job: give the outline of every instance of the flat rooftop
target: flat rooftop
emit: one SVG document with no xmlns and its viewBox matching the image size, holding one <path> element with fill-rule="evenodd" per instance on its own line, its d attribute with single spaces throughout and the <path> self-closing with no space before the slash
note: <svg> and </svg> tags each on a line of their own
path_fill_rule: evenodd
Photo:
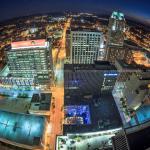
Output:
<svg viewBox="0 0 150 150">
<path fill-rule="evenodd" d="M 112 94 L 112 89 L 110 88 L 111 89 L 102 90 L 104 81 L 104 79 L 108 78 L 111 82 L 111 86 L 112 88 L 116 80 L 117 74 L 118 76 L 117 71 L 115 67 L 108 62 L 104 61 L 102 62 L 95 62 L 95 64 L 79 64 L 81 65 L 76 64 L 70 65 L 72 64 L 65 64 L 64 67 L 64 83 L 65 93 L 64 91 L 65 98 L 64 102 L 65 118 L 64 130 L 64 134 L 69 133 L 77 133 L 94 132 L 107 130 L 116 128 L 121 127 L 122 124 L 120 116 L 114 100 Z M 67 110 L 70 109 L 70 111 Z M 67 123 L 65 122 L 68 121 Z"/>
<path fill-rule="evenodd" d="M 32 40 L 22 41 L 12 42 L 11 45 L 12 50 L 15 49 L 30 48 L 45 47 L 47 47 L 47 41 L 44 39 L 40 39 L 36 40 Z"/>
<path fill-rule="evenodd" d="M 116 70 L 116 67 L 107 61 L 95 61 L 94 64 L 65 64 L 64 66 L 64 70 L 74 70 L 72 71 L 77 70 Z"/>
<path fill-rule="evenodd" d="M 34 110 L 34 109 L 38 110 L 36 109 L 41 110 L 48 110 L 49 112 L 51 104 L 51 100 L 52 94 L 50 93 L 39 93 L 41 94 L 37 93 L 39 94 L 33 94 L 31 102 L 31 106 L 30 109 Z"/>
<path fill-rule="evenodd" d="M 136 110 L 136 116 L 131 118 L 130 122 L 127 124 L 126 123 L 126 127 L 130 127 L 139 125 L 144 123 L 150 121 L 150 105 L 144 105 L 142 106 Z"/>
<path fill-rule="evenodd" d="M 94 132 L 101 131 L 118 128 L 122 126 L 122 124 L 120 116 L 117 108 L 111 93 L 106 93 L 108 94 L 103 94 L 99 97 L 98 97 L 87 99 L 78 95 L 70 96 L 69 98 L 65 98 L 65 108 L 74 105 L 75 107 L 88 106 L 89 110 L 88 109 L 89 113 L 87 111 L 87 115 L 84 114 L 85 117 L 89 116 L 90 120 L 88 123 L 80 124 L 81 123 L 73 124 L 65 124 L 63 127 L 64 134 L 71 133 L 79 133 Z M 78 112 L 78 114 L 80 114 L 83 116 L 82 114 Z M 66 114 L 65 117 L 68 117 Z"/>
<path fill-rule="evenodd" d="M 64 113 L 65 111 L 65 119 L 64 124 L 91 124 L 90 115 L 89 106 L 87 105 L 72 105 L 68 106 L 65 106 Z"/>
<path fill-rule="evenodd" d="M 0 135 L 1 139 L 4 139 L 13 142 L 26 145 L 33 146 L 39 146 L 41 145 L 41 141 L 43 134 L 45 125 L 45 121 L 44 117 L 40 116 L 29 115 L 13 113 L 8 112 L 0 110 Z"/>
<path fill-rule="evenodd" d="M 106 79 L 106 75 L 111 75 L 109 77 L 111 80 L 112 86 L 114 84 L 117 77 L 117 71 L 115 67 L 107 62 L 100 62 L 102 63 L 97 62 L 94 64 L 82 64 L 78 65 L 65 64 L 64 67 L 64 80 L 65 96 L 79 92 L 77 93 L 80 95 L 88 94 L 90 95 L 92 94 L 99 95 L 103 86 L 104 79 L 105 77 Z M 108 78 L 108 76 L 107 77 Z"/>
<path fill-rule="evenodd" d="M 0 110 L 1 110 L 17 113 L 27 113 L 28 109 L 29 109 L 30 105 L 31 98 L 18 98 L 8 97 L 0 96 Z"/>
<path fill-rule="evenodd" d="M 96 32 L 100 34 L 102 33 L 98 30 L 96 29 L 87 28 L 77 27 L 78 28 L 73 27 L 72 26 L 71 31 L 80 32 Z"/>
<path fill-rule="evenodd" d="M 133 150 L 139 150 L 137 149 L 141 150 L 145 150 L 149 148 L 150 148 L 150 127 L 148 127 L 146 128 L 130 134 L 127 134 L 127 137 L 130 149 Z"/>
</svg>

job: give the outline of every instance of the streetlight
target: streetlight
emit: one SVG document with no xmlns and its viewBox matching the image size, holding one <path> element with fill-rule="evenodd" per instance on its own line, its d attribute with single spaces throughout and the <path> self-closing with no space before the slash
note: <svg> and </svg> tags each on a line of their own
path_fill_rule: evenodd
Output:
<svg viewBox="0 0 150 150">
<path fill-rule="evenodd" d="M 47 134 L 50 134 L 52 130 L 52 126 L 50 122 L 47 127 Z"/>
</svg>

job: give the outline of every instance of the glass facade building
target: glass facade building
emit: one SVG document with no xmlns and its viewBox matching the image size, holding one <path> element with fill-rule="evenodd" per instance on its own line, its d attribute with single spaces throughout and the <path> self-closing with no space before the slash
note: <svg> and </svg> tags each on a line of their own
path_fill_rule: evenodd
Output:
<svg viewBox="0 0 150 150">
<path fill-rule="evenodd" d="M 124 37 L 123 33 L 125 30 L 126 24 L 124 16 L 124 14 L 120 12 L 113 12 L 109 20 L 108 31 L 108 44 L 110 45 L 123 46 L 124 41 Z"/>
<path fill-rule="evenodd" d="M 113 12 L 110 18 L 109 19 L 108 29 L 107 36 L 106 49 L 106 53 L 105 58 L 106 60 L 111 62 L 114 63 L 116 59 L 124 59 L 126 57 L 126 53 L 128 53 L 128 48 L 127 50 L 125 46 L 124 48 L 124 32 L 126 28 L 126 22 L 124 16 L 124 14 L 119 12 Z"/>
<path fill-rule="evenodd" d="M 50 42 L 49 42 L 45 40 L 32 40 L 34 41 L 30 41 L 16 42 L 12 43 L 12 47 L 11 50 L 7 51 L 7 58 L 8 66 L 10 71 L 10 75 L 13 77 L 32 78 L 34 78 L 35 83 L 38 84 L 45 84 L 50 82 L 50 79 L 52 75 L 52 61 L 51 46 Z"/>
</svg>

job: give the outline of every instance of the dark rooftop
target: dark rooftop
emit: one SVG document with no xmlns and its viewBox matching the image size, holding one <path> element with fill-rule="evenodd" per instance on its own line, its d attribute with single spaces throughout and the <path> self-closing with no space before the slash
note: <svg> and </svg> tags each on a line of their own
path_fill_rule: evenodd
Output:
<svg viewBox="0 0 150 150">
<path fill-rule="evenodd" d="M 69 94 L 66 93 L 73 94 L 78 92 L 78 95 L 86 95 L 84 94 L 90 95 L 92 94 L 99 95 L 103 86 L 103 82 L 105 86 L 106 84 L 112 86 L 112 89 L 111 87 L 107 90 L 112 90 L 113 87 L 115 83 L 116 79 L 117 76 L 117 71 L 115 67 L 109 63 L 107 62 L 95 62 L 95 64 L 79 64 L 81 65 L 75 64 L 73 65 L 69 64 L 65 64 L 64 67 L 64 80 L 65 96 Z M 107 77 L 104 75 L 109 74 L 113 77 L 111 77 L 111 76 Z M 109 83 L 107 83 L 107 78 L 109 81 Z M 105 77 L 105 81 L 104 83 L 104 79 Z M 116 76 L 113 76 L 115 74 Z"/>
<path fill-rule="evenodd" d="M 99 30 L 95 29 L 88 28 L 78 27 L 77 28 L 73 27 L 72 26 L 71 31 L 85 32 L 96 32 L 101 33 Z"/>
<path fill-rule="evenodd" d="M 50 93 L 42 93 L 38 94 L 33 94 L 31 102 L 31 108 L 34 103 L 35 103 L 35 105 L 39 104 L 38 105 L 39 110 L 50 110 L 51 102 L 51 98 L 52 94 Z"/>
<path fill-rule="evenodd" d="M 118 76 L 117 71 L 115 67 L 108 62 L 105 61 L 101 62 L 95 62 L 95 64 L 75 64 L 73 65 L 69 64 L 65 64 L 64 67 L 64 81 L 65 95 L 64 106 L 76 106 L 74 109 L 76 115 L 80 118 L 84 118 L 84 116 L 90 116 L 90 123 L 86 124 L 87 123 L 75 124 L 67 124 L 63 126 L 64 128 L 64 133 L 76 133 L 100 131 L 117 128 L 121 126 L 122 125 L 120 116 L 114 100 L 112 94 L 111 95 L 112 90 L 110 87 L 113 87 L 116 80 L 117 74 Z M 81 108 L 79 114 L 75 108 L 76 108 L 78 105 L 80 109 L 82 105 L 86 109 L 88 105 L 89 110 L 89 114 L 87 110 L 87 114 L 85 114 L 85 109 L 82 111 Z M 110 85 L 108 89 L 104 90 L 103 89 L 103 84 L 107 86 L 106 87 Z M 65 120 L 69 115 L 69 118 L 71 114 L 67 114 Z M 105 82 L 109 79 L 109 83 Z M 85 121 L 82 122 L 87 122 L 87 120 Z M 105 81 L 104 83 L 104 79 L 105 77 Z M 83 113 L 84 115 L 81 114 Z"/>
<path fill-rule="evenodd" d="M 107 61 L 95 61 L 95 63 L 93 64 L 65 64 L 64 66 L 64 70 L 69 70 L 67 69 L 71 70 L 69 69 L 74 70 L 81 70 L 79 69 L 88 70 L 116 70 L 116 67 L 112 64 Z"/>
<path fill-rule="evenodd" d="M 85 124 L 69 125 L 65 125 L 63 126 L 64 130 L 64 134 L 69 133 L 76 133 L 93 132 L 100 131 L 117 128 L 121 127 L 121 125 L 122 125 L 120 116 L 113 98 L 110 92 L 106 94 L 103 94 L 99 97 L 95 98 L 87 99 L 83 97 L 77 96 L 79 95 L 73 96 L 72 96 L 69 98 L 65 98 L 65 106 L 75 105 L 76 106 L 84 105 L 88 105 L 89 107 L 91 122 L 90 124 Z"/>
<path fill-rule="evenodd" d="M 127 138 L 129 143 L 129 146 L 131 150 L 139 150 L 137 149 L 141 150 L 145 150 L 149 148 L 150 146 L 150 126 L 146 128 L 145 128 L 142 130 L 140 130 L 136 132 L 129 134 L 127 134 Z"/>
</svg>

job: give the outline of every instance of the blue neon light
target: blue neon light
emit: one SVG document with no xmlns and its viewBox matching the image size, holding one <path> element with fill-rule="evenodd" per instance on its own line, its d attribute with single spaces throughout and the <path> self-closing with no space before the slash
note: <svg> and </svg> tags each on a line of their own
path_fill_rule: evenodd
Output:
<svg viewBox="0 0 150 150">
<path fill-rule="evenodd" d="M 119 74 L 115 73 L 107 73 L 109 74 L 105 73 L 104 76 L 117 76 Z"/>
<path fill-rule="evenodd" d="M 90 115 L 89 106 L 87 105 L 70 105 L 65 107 L 66 117 L 76 117 L 74 116 L 81 117 L 83 120 L 83 124 L 90 124 L 91 122 Z"/>
</svg>

